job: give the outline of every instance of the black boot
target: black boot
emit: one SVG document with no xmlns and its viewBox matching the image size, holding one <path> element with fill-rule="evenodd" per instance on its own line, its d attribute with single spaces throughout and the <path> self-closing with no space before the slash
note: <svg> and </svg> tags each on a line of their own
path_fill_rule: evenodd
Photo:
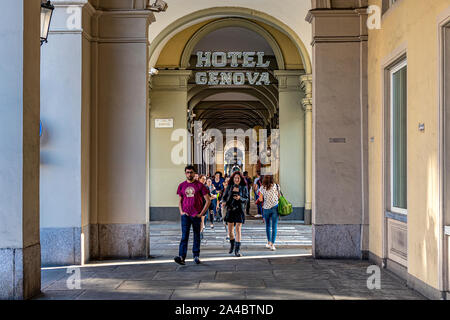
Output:
<svg viewBox="0 0 450 320">
<path fill-rule="evenodd" d="M 230 254 L 234 251 L 235 245 L 235 239 L 231 240 L 230 241 L 230 247 L 229 254 Z"/>
<path fill-rule="evenodd" d="M 242 242 L 236 242 L 235 255 L 237 257 L 241 257 L 240 251 L 241 243 Z"/>
</svg>

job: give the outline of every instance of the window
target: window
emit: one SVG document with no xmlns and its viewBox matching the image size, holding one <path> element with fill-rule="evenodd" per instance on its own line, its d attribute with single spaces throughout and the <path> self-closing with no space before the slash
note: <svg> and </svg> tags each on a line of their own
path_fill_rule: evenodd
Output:
<svg viewBox="0 0 450 320">
<path fill-rule="evenodd" d="M 391 198 L 391 211 L 396 213 L 407 214 L 407 64 L 405 60 L 390 70 L 390 154 Z"/>
</svg>

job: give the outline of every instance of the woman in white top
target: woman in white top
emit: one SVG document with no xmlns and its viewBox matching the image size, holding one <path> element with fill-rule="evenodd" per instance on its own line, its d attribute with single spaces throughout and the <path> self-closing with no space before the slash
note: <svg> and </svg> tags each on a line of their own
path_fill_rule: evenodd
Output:
<svg viewBox="0 0 450 320">
<path fill-rule="evenodd" d="M 266 233 L 268 241 L 266 247 L 274 251 L 276 250 L 275 246 L 275 242 L 277 233 L 277 228 L 279 215 L 278 212 L 278 206 L 280 194 L 280 189 L 279 185 L 274 183 L 273 175 L 265 175 L 263 179 L 261 188 L 260 189 L 260 201 L 263 201 L 263 215 L 266 225 Z"/>
</svg>

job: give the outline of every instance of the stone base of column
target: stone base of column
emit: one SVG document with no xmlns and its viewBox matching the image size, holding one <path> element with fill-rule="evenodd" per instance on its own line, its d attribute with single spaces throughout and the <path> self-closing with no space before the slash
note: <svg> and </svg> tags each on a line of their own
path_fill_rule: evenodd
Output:
<svg viewBox="0 0 450 320">
<path fill-rule="evenodd" d="M 66 228 L 40 228 L 42 266 L 54 266 L 77 265 L 81 264 L 81 227 L 68 227 Z"/>
<path fill-rule="evenodd" d="M 149 223 L 144 224 L 90 224 L 89 229 L 90 257 L 91 260 L 98 259 L 125 259 L 148 258 L 149 254 Z"/>
<path fill-rule="evenodd" d="M 293 211 L 290 215 L 282 217 L 280 217 L 280 220 L 289 221 L 289 220 L 300 221 L 305 219 L 305 211 L 304 207 L 293 207 Z"/>
<path fill-rule="evenodd" d="M 151 207 L 150 210 L 150 221 L 180 221 L 181 219 L 180 213 L 178 207 Z"/>
<path fill-rule="evenodd" d="M 313 224 L 312 228 L 313 234 L 313 256 L 317 259 L 362 259 L 361 242 L 361 225 L 357 224 L 343 225 L 338 225 L 334 224 L 324 225 Z"/>
<path fill-rule="evenodd" d="M 310 209 L 305 209 L 304 214 L 304 224 L 307 225 L 311 225 L 312 219 L 312 210 Z"/>
<path fill-rule="evenodd" d="M 25 248 L 13 249 L 5 248 L 0 250 L 0 300 L 20 300 L 29 299 L 39 294 L 40 294 L 41 284 L 41 274 L 40 245 L 36 244 Z"/>
</svg>

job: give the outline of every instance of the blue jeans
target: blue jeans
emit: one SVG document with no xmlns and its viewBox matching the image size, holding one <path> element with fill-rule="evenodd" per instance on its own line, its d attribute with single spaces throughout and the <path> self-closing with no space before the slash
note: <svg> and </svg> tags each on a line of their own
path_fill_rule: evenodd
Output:
<svg viewBox="0 0 450 320">
<path fill-rule="evenodd" d="M 179 251 L 179 256 L 185 259 L 187 255 L 188 244 L 190 231 L 192 225 L 194 238 L 193 245 L 193 257 L 199 257 L 200 253 L 200 244 L 201 218 L 196 218 L 186 215 L 181 216 L 181 221 L 182 237 L 180 242 Z"/>
<path fill-rule="evenodd" d="M 263 216 L 263 208 L 261 204 L 259 204 L 257 205 L 258 213 L 259 215 Z"/>
<path fill-rule="evenodd" d="M 266 233 L 268 241 L 274 244 L 276 240 L 277 230 L 278 220 L 279 216 L 278 211 L 278 205 L 275 206 L 269 209 L 265 209 L 263 210 L 264 214 L 264 218 L 266 225 Z M 272 231 L 271 228 L 271 224 L 272 226 Z"/>
<path fill-rule="evenodd" d="M 206 215 L 205 222 L 207 219 L 209 215 L 209 219 L 212 225 L 217 214 L 216 209 L 217 203 L 217 199 L 212 199 L 211 202 L 211 204 L 208 210 L 208 214 Z"/>
</svg>

